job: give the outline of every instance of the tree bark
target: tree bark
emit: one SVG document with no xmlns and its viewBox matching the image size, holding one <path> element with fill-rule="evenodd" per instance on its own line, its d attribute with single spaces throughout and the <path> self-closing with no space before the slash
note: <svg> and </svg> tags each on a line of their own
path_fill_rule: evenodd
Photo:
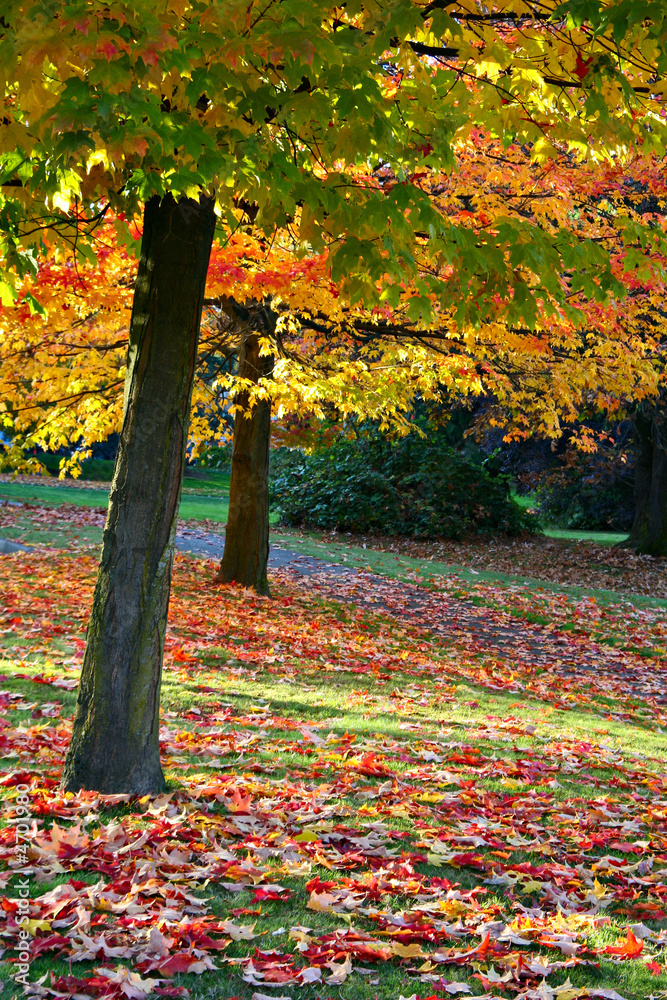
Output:
<svg viewBox="0 0 667 1000">
<path fill-rule="evenodd" d="M 636 447 L 635 470 L 635 516 L 629 538 L 625 545 L 640 553 L 656 556 L 667 556 L 667 405 L 662 401 L 657 405 L 637 414 L 634 421 Z"/>
<path fill-rule="evenodd" d="M 150 794 L 164 789 L 158 742 L 160 684 L 175 537 L 205 283 L 215 223 L 214 205 L 210 199 L 176 201 L 169 194 L 161 200 L 155 196 L 146 205 L 140 258 L 131 318 L 122 430 L 116 459 L 72 735 L 62 778 L 63 789 L 76 792 L 83 788 L 108 793 Z"/>
<path fill-rule="evenodd" d="M 269 454 L 271 419 L 271 400 L 260 400 L 248 411 L 248 392 L 241 392 L 235 402 L 244 409 L 235 413 L 229 507 L 223 556 L 216 579 L 225 583 L 235 582 L 255 589 L 258 594 L 270 595 L 267 574 L 267 566 L 269 551 Z M 251 320 L 243 334 L 239 358 L 239 376 L 256 382 L 271 375 L 274 362 L 273 355 L 260 355 L 260 338 L 262 334 L 271 335 L 275 329 L 275 316 L 264 308 L 251 312 Z"/>
</svg>

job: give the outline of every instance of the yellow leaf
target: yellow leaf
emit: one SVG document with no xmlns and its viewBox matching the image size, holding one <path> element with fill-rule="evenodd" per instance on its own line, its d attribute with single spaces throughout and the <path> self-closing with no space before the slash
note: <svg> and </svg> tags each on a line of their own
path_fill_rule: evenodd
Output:
<svg viewBox="0 0 667 1000">
<path fill-rule="evenodd" d="M 509 778 L 503 778 L 500 783 L 504 787 L 513 790 L 517 790 L 521 789 L 525 787 L 524 783 L 515 779 Z"/>
<path fill-rule="evenodd" d="M 522 892 L 529 893 L 541 890 L 544 884 L 535 880 L 529 880 L 525 882 L 520 884 Z"/>
<path fill-rule="evenodd" d="M 302 833 L 298 835 L 293 838 L 296 842 L 302 843 L 311 842 L 316 842 L 320 840 L 319 836 L 310 829 L 306 828 Z"/>
<path fill-rule="evenodd" d="M 535 143 L 532 149 L 531 158 L 534 162 L 542 163 L 551 159 L 556 159 L 559 155 L 559 150 L 545 137 L 540 137 Z"/>
<path fill-rule="evenodd" d="M 33 936 L 38 930 L 47 931 L 51 931 L 51 923 L 44 920 L 29 920 L 20 926 L 24 928 Z"/>
<path fill-rule="evenodd" d="M 599 899 L 603 899 L 608 893 L 606 887 L 595 877 L 593 890 L 595 896 Z"/>
<path fill-rule="evenodd" d="M 416 943 L 412 943 L 408 945 L 404 945 L 397 941 L 391 943 L 391 949 L 393 954 L 403 958 L 411 958 L 424 957 L 425 954 L 420 944 Z"/>
</svg>

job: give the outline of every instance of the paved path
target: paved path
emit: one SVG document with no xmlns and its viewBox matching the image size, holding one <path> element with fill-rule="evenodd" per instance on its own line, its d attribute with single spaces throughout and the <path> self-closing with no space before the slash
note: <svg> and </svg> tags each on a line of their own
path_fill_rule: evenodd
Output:
<svg viewBox="0 0 667 1000">
<path fill-rule="evenodd" d="M 0 538 L 0 554 L 9 554 L 21 551 L 30 551 L 30 546 L 23 545 L 4 539 Z"/>
<path fill-rule="evenodd" d="M 498 673 L 498 679 L 488 675 L 483 685 L 489 688 L 515 692 L 522 700 L 527 694 L 562 709 L 577 703 L 576 682 L 586 676 L 586 696 L 603 699 L 593 711 L 618 721 L 638 721 L 633 711 L 628 711 L 628 699 L 644 699 L 642 723 L 650 728 L 655 724 L 665 726 L 667 701 L 667 672 L 659 667 L 659 660 L 597 642 L 584 625 L 574 631 L 562 631 L 554 621 L 545 624 L 528 621 L 524 617 L 412 583 L 381 576 L 364 570 L 354 570 L 335 578 L 326 565 L 320 562 L 320 568 L 311 573 L 307 584 L 308 594 L 351 604 L 357 608 L 388 614 L 391 623 L 399 623 L 420 631 L 429 640 L 440 640 L 445 648 L 455 641 L 456 660 L 463 659 L 461 679 L 480 683 L 476 669 L 471 671 L 469 664 L 490 664 Z"/>
<path fill-rule="evenodd" d="M 513 654 L 517 657 L 549 655 L 562 655 L 562 646 L 554 649 L 553 636 L 545 634 L 542 626 L 531 625 L 516 618 L 467 601 L 433 592 L 417 584 L 392 580 L 375 573 L 337 564 L 272 545 L 268 562 L 269 570 L 285 569 L 298 576 L 310 578 L 309 586 L 328 598 L 388 613 L 401 622 L 426 629 L 431 634 L 450 639 L 453 634 L 466 635 L 473 641 L 478 641 L 486 651 L 494 651 L 501 655 Z M 186 530 L 176 535 L 176 545 L 179 550 L 216 559 L 222 558 L 225 536 Z M 580 656 L 577 666 L 591 667 L 590 656 Z"/>
<path fill-rule="evenodd" d="M 353 569 L 308 556 L 271 544 L 268 565 L 270 569 L 290 568 L 302 576 L 309 576 L 323 572 L 337 574 L 346 574 L 355 573 Z M 176 546 L 180 551 L 184 551 L 214 559 L 222 558 L 224 546 L 224 535 L 219 535 L 185 531 L 177 534 L 176 539 Z"/>
<path fill-rule="evenodd" d="M 268 564 L 270 569 L 290 568 L 303 577 L 321 573 L 340 574 L 355 573 L 353 569 L 308 556 L 272 544 Z M 176 536 L 176 546 L 179 550 L 213 559 L 222 559 L 224 547 L 224 535 L 196 532 L 186 530 Z M 33 550 L 36 546 L 20 544 L 7 539 L 0 538 L 0 555 Z"/>
</svg>

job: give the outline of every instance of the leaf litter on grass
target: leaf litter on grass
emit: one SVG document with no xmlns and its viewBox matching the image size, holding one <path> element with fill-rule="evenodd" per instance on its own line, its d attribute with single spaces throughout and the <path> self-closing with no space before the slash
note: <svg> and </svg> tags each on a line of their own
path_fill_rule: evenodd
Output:
<svg viewBox="0 0 667 1000">
<path fill-rule="evenodd" d="M 555 625 L 518 620 L 533 598 L 518 588 L 461 587 L 451 579 L 435 592 L 362 574 L 302 580 L 286 571 L 273 577 L 270 602 L 242 589 L 211 585 L 212 565 L 177 556 L 166 646 L 161 746 L 170 791 L 157 797 L 66 795 L 58 790 L 96 568 L 95 559 L 52 551 L 3 557 L 0 585 L 3 654 L 0 708 L 5 824 L 0 833 L 4 898 L 0 927 L 7 976 L 13 970 L 24 912 L 15 887 L 19 876 L 30 880 L 31 987 L 32 996 L 133 997 L 168 995 L 282 995 L 300 986 L 330 998 L 349 981 L 355 996 L 388 998 L 461 995 L 572 1000 L 577 997 L 640 997 L 667 987 L 667 787 L 660 741 L 667 693 L 661 662 L 632 651 L 664 642 L 660 612 L 645 608 L 629 622 L 627 605 L 600 609 L 556 595 L 539 595 L 540 614 Z M 29 786 L 31 829 L 25 862 L 17 849 L 18 787 Z M 623 651 L 598 641 L 634 629 Z M 633 749 L 647 732 L 654 742 L 644 756 Z M 629 730 L 625 743 L 604 734 L 615 726 Z M 569 608 L 578 628 L 565 632 Z"/>
<path fill-rule="evenodd" d="M 562 585 L 614 591 L 667 599 L 667 559 L 636 553 L 631 549 L 601 543 L 592 539 L 567 539 L 536 535 L 513 538 L 474 536 L 463 541 L 439 540 L 420 540 L 369 535 L 348 535 L 326 532 L 320 537 L 331 544 L 346 544 L 409 557 L 415 559 L 469 568 L 474 572 L 482 571 L 543 580 Z"/>
</svg>

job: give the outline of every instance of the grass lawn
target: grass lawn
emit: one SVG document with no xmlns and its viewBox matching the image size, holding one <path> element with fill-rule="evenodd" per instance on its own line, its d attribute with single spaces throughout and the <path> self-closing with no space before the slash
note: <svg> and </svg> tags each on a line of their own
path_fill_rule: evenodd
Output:
<svg viewBox="0 0 667 1000">
<path fill-rule="evenodd" d="M 55 483 L 35 484 L 26 483 L 0 482 L 0 500 L 13 500 L 49 506 L 66 503 L 80 506 L 106 509 L 108 501 L 108 486 L 98 488 L 92 487 L 86 488 L 60 484 Z M 209 520 L 225 524 L 228 515 L 229 473 L 212 473 L 202 480 L 185 477 L 179 515 L 182 520 Z"/>
<path fill-rule="evenodd" d="M 33 982 L 47 974 L 43 995 L 132 997 L 189 994 L 194 1000 L 262 996 L 374 1000 L 457 995 L 562 999 L 604 995 L 640 1000 L 667 990 L 667 810 L 666 627 L 663 603 L 456 571 L 424 561 L 291 533 L 273 540 L 383 574 L 300 581 L 285 573 L 273 578 L 273 600 L 260 599 L 241 589 L 211 585 L 212 565 L 177 556 L 165 653 L 161 740 L 168 795 L 131 801 L 88 793 L 63 797 L 57 782 L 67 745 L 96 567 L 93 550 L 39 551 L 0 558 L 0 713 L 5 807 L 0 842 L 6 899 L 0 925 L 5 953 L 0 975 L 8 980 L 17 937 L 14 828 L 17 785 L 27 784 L 35 825 L 28 860 Z M 53 545 L 90 538 L 89 508 L 45 506 L 19 512 L 37 530 L 51 530 Z M 405 587 L 421 580 L 421 603 Z"/>
<path fill-rule="evenodd" d="M 543 528 L 543 533 L 548 537 L 572 540 L 583 540 L 592 541 L 604 545 L 614 545 L 624 542 L 628 537 L 627 533 L 596 531 L 588 531 L 584 529 L 564 529 L 547 526 Z M 531 495 L 520 495 L 513 493 L 511 498 L 520 506 L 527 510 L 535 507 L 535 498 Z"/>
<path fill-rule="evenodd" d="M 109 485 L 91 484 L 85 487 L 75 487 L 68 480 L 65 484 L 55 481 L 43 483 L 0 482 L 0 503 L 4 500 L 27 503 L 46 507 L 66 504 L 107 510 Z M 203 476 L 191 476 L 186 473 L 184 480 L 179 515 L 182 521 L 208 521 L 224 525 L 227 521 L 229 506 L 229 473 L 219 472 L 208 472 Z M 39 530 L 33 525 L 33 533 L 24 539 L 31 543 L 39 541 Z M 90 540 L 101 541 L 101 533 L 90 530 Z M 273 513 L 269 519 L 273 525 L 278 519 Z M 49 532 L 48 523 L 39 527 Z M 15 537 L 11 531 L 4 537 Z"/>
<path fill-rule="evenodd" d="M 573 529 L 545 528 L 544 533 L 547 537 L 577 540 L 595 541 L 599 544 L 608 545 L 615 545 L 626 541 L 628 537 L 627 533 L 592 531 Z"/>
</svg>

